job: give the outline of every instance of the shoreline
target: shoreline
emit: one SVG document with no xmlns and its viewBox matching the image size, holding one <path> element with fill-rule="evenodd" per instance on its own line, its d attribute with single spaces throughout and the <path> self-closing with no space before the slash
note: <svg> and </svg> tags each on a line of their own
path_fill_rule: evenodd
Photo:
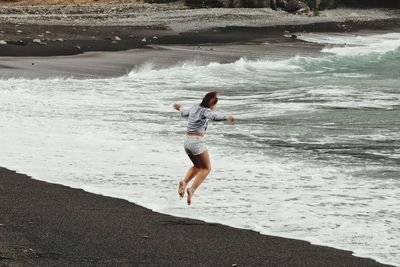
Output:
<svg viewBox="0 0 400 267">
<path fill-rule="evenodd" d="M 97 266 L 117 264 L 125 266 L 133 264 L 140 265 L 185 266 L 216 264 L 230 266 L 258 266 L 262 265 L 275 266 L 388 266 L 367 258 L 354 257 L 351 251 L 341 250 L 325 246 L 313 245 L 306 241 L 259 234 L 255 231 L 234 228 L 218 224 L 161 214 L 124 200 L 94 194 L 61 185 L 44 182 L 0 167 L 0 190 L 2 198 L 0 205 L 0 263 L 10 266 L 17 266 L 25 264 L 47 266 L 75 264 L 89 266 Z M 186 238 L 190 233 L 191 239 Z"/>
<path fill-rule="evenodd" d="M 155 45 L 191 45 L 196 46 L 214 44 L 245 43 L 259 44 L 268 41 L 278 42 L 287 41 L 291 38 L 284 38 L 285 34 L 304 32 L 331 32 L 344 33 L 357 32 L 361 30 L 381 30 L 400 29 L 400 17 L 395 18 L 375 19 L 367 21 L 349 20 L 342 22 L 326 22 L 264 26 L 236 26 L 216 27 L 198 30 L 192 30 L 181 32 L 172 30 L 163 26 L 96 26 L 90 27 L 79 25 L 72 26 L 62 25 L 50 25 L 30 24 L 26 25 L 3 23 L 0 39 L 6 41 L 7 45 L 0 45 L 0 60 L 5 57 L 46 57 L 75 55 L 90 52 L 124 51 L 134 49 L 151 49 Z M 40 40 L 41 43 L 34 43 L 33 39 Z"/>
<path fill-rule="evenodd" d="M 207 64 L 212 62 L 225 63 L 231 63 L 243 58 L 254 60 L 260 58 L 266 58 L 270 60 L 284 60 L 296 56 L 304 56 L 317 57 L 322 55 L 321 50 L 325 44 L 311 43 L 290 37 L 292 34 L 304 32 L 317 32 L 350 33 L 366 31 L 371 32 L 400 31 L 400 18 L 393 18 L 377 21 L 373 20 L 368 22 L 350 21 L 345 24 L 328 22 L 328 23 L 297 25 L 280 25 L 264 27 L 242 27 L 234 26 L 197 31 L 178 33 L 165 28 L 131 27 L 100 26 L 85 30 L 85 35 L 81 35 L 85 27 L 29 25 L 21 25 L 17 27 L 24 32 L 41 32 L 48 31 L 52 38 L 70 36 L 70 40 L 66 40 L 62 42 L 50 42 L 46 45 L 41 45 L 30 43 L 26 45 L 12 45 L 0 46 L 0 79 L 16 78 L 41 79 L 56 77 L 61 78 L 74 78 L 81 79 L 121 77 L 146 64 L 151 64 L 155 69 L 175 66 L 186 63 Z M 94 40 L 89 40 L 85 37 L 100 31 L 102 36 Z M 106 39 L 113 34 L 118 35 L 123 40 L 116 42 Z M 59 30 L 57 35 L 52 35 L 55 29 Z"/>
</svg>

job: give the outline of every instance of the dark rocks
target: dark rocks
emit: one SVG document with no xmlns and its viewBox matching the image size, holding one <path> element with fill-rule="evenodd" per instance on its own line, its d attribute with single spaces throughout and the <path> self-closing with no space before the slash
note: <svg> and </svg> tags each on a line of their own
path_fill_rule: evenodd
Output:
<svg viewBox="0 0 400 267">
<path fill-rule="evenodd" d="M 277 0 L 271 0 L 270 6 L 273 10 L 277 10 Z"/>
<path fill-rule="evenodd" d="M 273 9 L 281 8 L 289 12 L 295 12 L 301 9 L 309 10 L 309 7 L 305 4 L 303 0 L 199 0 L 186 0 L 185 2 L 187 6 L 194 8 L 207 7 L 216 8 L 220 7 L 225 8 L 236 8 L 240 7 L 251 8 L 262 8 L 269 7 Z"/>
<path fill-rule="evenodd" d="M 308 5 L 303 2 L 299 0 L 288 0 L 285 8 L 283 9 L 286 11 L 292 13 L 296 12 L 302 9 L 306 10 L 310 10 L 309 9 Z"/>
<path fill-rule="evenodd" d="M 270 7 L 271 5 L 271 1 L 269 0 L 243 0 L 243 6 L 246 7 L 253 8 L 257 8 Z"/>
<path fill-rule="evenodd" d="M 286 0 L 276 0 L 277 7 L 284 9 L 286 8 L 287 4 L 288 1 Z"/>
<path fill-rule="evenodd" d="M 232 8 L 246 7 L 251 8 L 259 8 L 270 7 L 271 5 L 271 0 L 185 0 L 185 4 L 190 7 L 195 8 L 208 7 L 217 8 L 215 7 Z"/>
<path fill-rule="evenodd" d="M 262 8 L 269 7 L 273 9 L 281 8 L 287 11 L 292 13 L 296 12 L 301 9 L 305 9 L 301 13 L 308 13 L 309 9 L 320 9 L 335 8 L 342 0 L 185 0 L 185 4 L 190 7 L 195 8 L 209 7 L 214 8 L 222 7 L 223 8 L 236 8 L 240 7 L 255 8 Z M 350 1 L 356 1 L 354 0 L 347 0 Z"/>
<path fill-rule="evenodd" d="M 341 1 L 342 0 L 304 0 L 304 1 L 310 8 L 320 10 L 325 9 L 329 9 L 336 8 Z"/>
<path fill-rule="evenodd" d="M 223 7 L 220 1 L 218 0 L 185 0 L 185 4 L 189 7 L 194 8 L 214 7 Z"/>
<path fill-rule="evenodd" d="M 342 0 L 343 4 L 359 7 L 379 7 L 396 8 L 400 8 L 400 1 L 398 0 Z"/>
<path fill-rule="evenodd" d="M 340 1 L 338 0 L 320 0 L 320 5 L 318 9 L 331 9 L 335 8 L 339 5 Z"/>
<path fill-rule="evenodd" d="M 144 0 L 145 3 L 167 3 L 176 2 L 176 0 Z"/>
<path fill-rule="evenodd" d="M 18 40 L 16 41 L 8 41 L 8 44 L 19 45 L 27 45 L 27 42 L 23 40 Z"/>
</svg>

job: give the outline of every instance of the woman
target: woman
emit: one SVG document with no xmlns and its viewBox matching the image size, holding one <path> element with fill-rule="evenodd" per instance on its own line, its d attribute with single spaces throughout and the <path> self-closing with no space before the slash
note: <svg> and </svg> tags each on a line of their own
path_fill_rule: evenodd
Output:
<svg viewBox="0 0 400 267">
<path fill-rule="evenodd" d="M 195 177 L 196 177 L 191 187 L 186 188 L 187 196 L 187 203 L 190 205 L 194 193 L 210 172 L 211 170 L 211 165 L 208 152 L 205 144 L 204 137 L 208 124 L 208 120 L 219 121 L 227 121 L 230 123 L 234 123 L 234 117 L 231 115 L 222 115 L 214 112 L 218 101 L 218 92 L 214 91 L 206 94 L 203 99 L 200 105 L 196 105 L 184 108 L 179 104 L 174 104 L 173 107 L 181 113 L 182 117 L 188 117 L 188 123 L 184 146 L 185 151 L 189 157 L 193 164 L 193 165 L 188 171 L 184 179 L 179 182 L 179 187 L 178 192 L 181 197 L 184 197 L 185 189 L 188 183 Z"/>
</svg>

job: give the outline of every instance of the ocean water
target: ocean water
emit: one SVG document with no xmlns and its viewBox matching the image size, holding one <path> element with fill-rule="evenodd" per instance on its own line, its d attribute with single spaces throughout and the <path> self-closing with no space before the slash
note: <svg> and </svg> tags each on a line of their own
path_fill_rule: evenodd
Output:
<svg viewBox="0 0 400 267">
<path fill-rule="evenodd" d="M 149 63 L 120 78 L 80 80 L 71 78 L 54 78 L 42 80 L 10 79 L 0 81 L 0 165 L 32 176 L 37 179 L 78 187 L 91 192 L 122 198 L 164 213 L 216 222 L 269 234 L 306 240 L 311 242 L 351 250 L 357 255 L 400 266 L 400 33 L 384 33 L 375 35 L 335 34 L 304 34 L 299 37 L 310 42 L 327 43 L 324 56 L 315 58 L 297 56 L 286 60 L 276 61 L 266 58 L 250 61 L 244 58 L 229 64 L 212 63 L 204 65 L 188 62 L 162 69 Z M 215 89 L 223 91 L 217 111 L 236 115 L 238 121 L 233 125 L 211 122 L 206 138 L 214 170 L 197 192 L 190 207 L 177 196 L 177 185 L 191 163 L 182 149 L 186 120 L 170 107 L 175 101 L 185 105 L 197 104 L 206 92 Z"/>
</svg>

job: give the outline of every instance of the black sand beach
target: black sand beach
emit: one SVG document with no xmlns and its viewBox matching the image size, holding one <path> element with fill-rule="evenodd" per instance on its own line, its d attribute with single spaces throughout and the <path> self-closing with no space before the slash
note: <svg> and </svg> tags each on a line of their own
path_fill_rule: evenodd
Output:
<svg viewBox="0 0 400 267">
<path fill-rule="evenodd" d="M 31 24 L 17 26 L 21 31 L 30 35 L 36 35 L 47 31 L 53 40 L 60 38 L 70 38 L 62 42 L 51 41 L 44 45 L 40 45 L 27 41 L 22 45 L 11 44 L 0 47 L 0 78 L 13 78 L 22 77 L 26 78 L 73 77 L 78 79 L 118 77 L 126 74 L 145 63 L 150 63 L 159 68 L 172 66 L 184 62 L 196 62 L 206 64 L 210 62 L 228 63 L 233 62 L 241 58 L 254 59 L 266 57 L 272 60 L 288 59 L 297 55 L 306 56 L 319 56 L 324 44 L 309 43 L 298 39 L 292 33 L 311 32 L 340 32 L 388 31 L 400 28 L 400 19 L 396 18 L 391 19 L 364 21 L 348 21 L 344 23 L 328 22 L 297 25 L 279 25 L 263 27 L 240 27 L 234 26 L 186 32 L 177 32 L 163 27 L 97 26 L 90 27 L 80 26 L 65 26 L 57 25 L 47 26 Z M 8 39 L 17 40 L 15 33 L 15 25 L 4 23 L 3 28 Z M 122 40 L 117 42 L 111 40 L 109 36 L 118 36 Z M 95 40 L 89 37 L 96 35 Z"/>
<path fill-rule="evenodd" d="M 251 231 L 237 229 L 217 224 L 160 214 L 127 201 L 88 193 L 82 190 L 35 180 L 27 176 L 0 167 L 0 266 L 319 266 L 386 266 L 370 259 L 354 257 L 351 252 L 322 246 L 317 246 L 303 241 L 264 235 Z"/>
<path fill-rule="evenodd" d="M 387 266 L 370 259 L 352 256 L 352 252 L 322 246 L 312 245 L 305 241 L 262 235 L 253 231 L 237 229 L 226 226 L 161 214 L 123 200 L 98 195 L 60 185 L 45 183 L 0 167 L 0 267 L 5 266 L 333 266 Z M 200 11 L 180 10 L 171 11 L 162 24 L 157 10 L 141 15 L 141 9 L 136 13 L 129 13 L 108 17 L 93 15 L 96 19 L 56 14 L 58 9 L 52 14 L 0 14 L 1 27 L 0 36 L 8 44 L 0 46 L 0 78 L 5 79 L 13 77 L 38 78 L 56 77 L 95 78 L 118 77 L 147 62 L 151 62 L 160 67 L 193 60 L 207 62 L 216 61 L 222 63 L 231 62 L 243 57 L 251 59 L 266 56 L 276 59 L 287 58 L 297 55 L 318 56 L 323 45 L 304 42 L 290 35 L 299 32 L 354 32 L 362 30 L 389 30 L 400 26 L 400 17 L 387 16 L 370 18 L 370 12 L 363 17 L 363 10 L 346 10 L 345 14 L 360 13 L 350 19 L 336 20 L 339 15 L 323 17 L 312 18 L 289 15 L 267 10 L 242 10 L 239 17 L 226 10 L 218 11 L 210 9 Z M 33 43 L 35 37 L 45 44 Z M 113 25 L 105 25 L 111 21 L 115 21 Z M 233 25 L 233 21 L 241 23 Z"/>
</svg>

